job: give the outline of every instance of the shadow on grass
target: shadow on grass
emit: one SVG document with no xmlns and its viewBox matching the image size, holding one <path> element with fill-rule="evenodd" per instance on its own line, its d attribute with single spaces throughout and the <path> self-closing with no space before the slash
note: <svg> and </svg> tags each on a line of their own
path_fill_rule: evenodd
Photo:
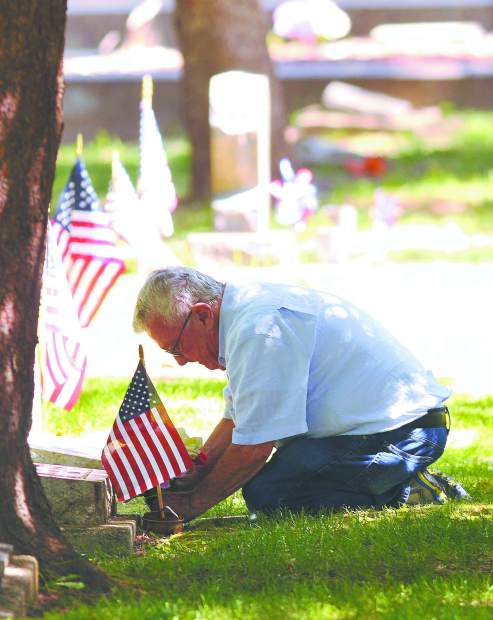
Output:
<svg viewBox="0 0 493 620">
<path fill-rule="evenodd" d="M 435 618 L 482 617 L 493 603 L 493 593 L 488 584 L 491 576 L 491 543 L 493 539 L 493 504 L 451 504 L 443 507 L 426 506 L 409 509 L 327 515 L 312 517 L 287 515 L 253 524 L 231 523 L 222 528 L 203 528 L 161 541 L 147 548 L 144 555 L 123 560 L 104 560 L 101 565 L 121 586 L 115 590 L 111 598 L 100 600 L 94 608 L 78 608 L 64 615 L 65 619 L 102 618 L 253 618 L 415 618 L 419 612 Z M 479 615 L 456 615 L 457 610 L 474 612 Z M 47 618 L 59 618 L 58 613 Z"/>
</svg>

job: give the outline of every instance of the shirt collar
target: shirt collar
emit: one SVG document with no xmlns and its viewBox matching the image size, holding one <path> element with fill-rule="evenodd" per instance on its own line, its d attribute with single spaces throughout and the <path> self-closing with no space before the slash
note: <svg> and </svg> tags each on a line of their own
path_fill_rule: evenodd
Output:
<svg viewBox="0 0 493 620">
<path fill-rule="evenodd" d="M 219 318 L 219 347 L 218 362 L 222 367 L 226 368 L 225 349 L 226 334 L 232 320 L 232 312 L 234 309 L 234 303 L 236 286 L 226 282 L 221 302 Z"/>
</svg>

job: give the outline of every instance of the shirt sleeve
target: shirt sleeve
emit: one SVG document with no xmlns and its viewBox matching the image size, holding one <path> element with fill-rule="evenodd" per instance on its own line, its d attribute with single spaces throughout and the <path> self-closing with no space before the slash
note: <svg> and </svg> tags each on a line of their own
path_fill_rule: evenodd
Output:
<svg viewBox="0 0 493 620">
<path fill-rule="evenodd" d="M 233 407 L 232 394 L 229 385 L 226 385 L 223 391 L 224 405 L 224 409 L 223 418 L 233 420 Z"/>
<path fill-rule="evenodd" d="M 233 431 L 232 442 L 236 444 L 253 445 L 269 441 L 274 441 L 306 433 L 308 429 L 306 415 L 309 368 L 315 340 L 316 316 L 284 308 L 280 308 L 256 319 L 254 325 L 232 344 L 227 356 L 227 364 L 235 427 Z"/>
</svg>

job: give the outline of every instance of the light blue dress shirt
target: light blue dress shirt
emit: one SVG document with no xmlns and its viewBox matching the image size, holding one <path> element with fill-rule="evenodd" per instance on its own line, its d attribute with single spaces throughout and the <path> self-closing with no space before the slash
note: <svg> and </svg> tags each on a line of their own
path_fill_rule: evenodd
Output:
<svg viewBox="0 0 493 620">
<path fill-rule="evenodd" d="M 227 369 L 228 385 L 225 390 L 225 417 L 234 421 L 233 443 L 250 445 L 271 441 L 276 441 L 303 434 L 310 437 L 371 434 L 395 429 L 425 414 L 428 409 L 440 406 L 450 395 L 449 389 L 437 383 L 431 372 L 426 371 L 414 356 L 375 320 L 348 302 L 330 294 L 288 285 L 263 283 L 238 286 L 227 283 L 221 305 L 219 328 L 219 362 Z"/>
</svg>

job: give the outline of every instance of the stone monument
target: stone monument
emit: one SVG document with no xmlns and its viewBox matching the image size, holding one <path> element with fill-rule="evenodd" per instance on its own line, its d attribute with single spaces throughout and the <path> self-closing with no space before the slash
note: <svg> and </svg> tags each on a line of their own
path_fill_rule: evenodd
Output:
<svg viewBox="0 0 493 620">
<path fill-rule="evenodd" d="M 270 94 L 268 76 L 240 71 L 230 71 L 213 76 L 210 81 L 209 98 L 210 110 L 209 114 L 211 159 L 211 181 L 215 229 L 220 232 L 265 232 L 269 229 L 270 206 L 269 184 L 270 180 Z"/>
</svg>

